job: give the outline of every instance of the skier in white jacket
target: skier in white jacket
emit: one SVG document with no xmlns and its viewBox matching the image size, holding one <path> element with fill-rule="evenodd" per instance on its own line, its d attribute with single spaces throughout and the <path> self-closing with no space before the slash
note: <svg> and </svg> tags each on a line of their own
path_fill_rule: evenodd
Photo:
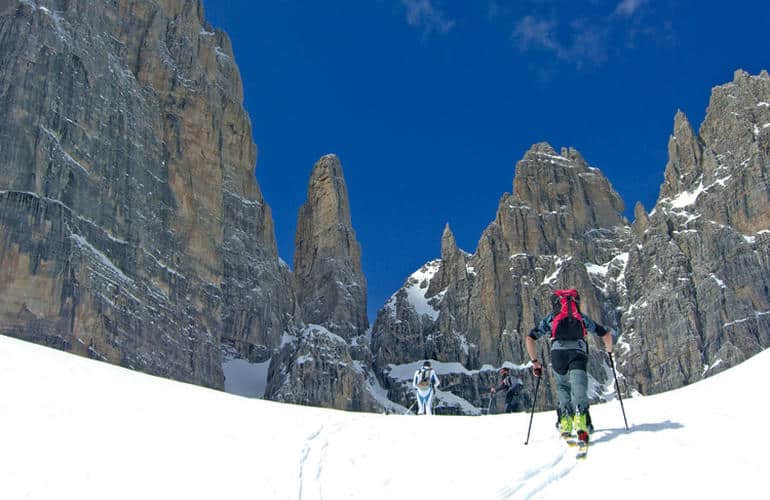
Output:
<svg viewBox="0 0 770 500">
<path fill-rule="evenodd" d="M 432 401 L 434 393 L 434 388 L 440 386 L 440 380 L 432 368 L 430 361 L 426 360 L 421 368 L 415 372 L 413 379 L 413 388 L 415 389 L 418 405 L 418 414 L 432 415 Z"/>
</svg>

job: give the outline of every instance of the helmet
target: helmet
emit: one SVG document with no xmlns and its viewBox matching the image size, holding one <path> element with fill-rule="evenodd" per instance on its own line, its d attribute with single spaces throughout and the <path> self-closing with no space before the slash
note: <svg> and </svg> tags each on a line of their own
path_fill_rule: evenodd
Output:
<svg viewBox="0 0 770 500">
<path fill-rule="evenodd" d="M 425 360 L 423 364 L 423 368 L 431 368 L 431 362 L 429 360 Z"/>
<path fill-rule="evenodd" d="M 508 374 L 510 372 L 509 368 L 505 367 L 501 367 L 499 370 L 499 373 L 502 375 Z"/>
</svg>

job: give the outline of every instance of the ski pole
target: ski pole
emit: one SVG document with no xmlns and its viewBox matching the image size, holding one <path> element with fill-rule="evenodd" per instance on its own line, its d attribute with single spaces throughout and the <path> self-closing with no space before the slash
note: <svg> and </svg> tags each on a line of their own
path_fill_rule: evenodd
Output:
<svg viewBox="0 0 770 500">
<path fill-rule="evenodd" d="M 532 407 L 528 430 L 527 436 L 526 440 L 524 444 L 527 445 L 529 440 L 532 423 L 534 414 L 537 397 L 539 387 L 541 378 L 542 378 L 542 373 L 541 376 L 538 376 L 537 379 L 534 397 Z"/>
<path fill-rule="evenodd" d="M 616 392 L 619 399 L 624 420 L 625 428 L 627 431 L 629 430 L 625 412 L 622 399 L 621 393 L 619 389 L 619 386 L 615 368 L 614 365 L 614 361 L 613 357 L 612 352 L 608 352 L 608 354 L 615 382 Z"/>
<path fill-rule="evenodd" d="M 415 400 L 410 407 L 406 410 L 405 414 L 410 414 L 412 409 L 415 405 L 418 402 Z"/>
<path fill-rule="evenodd" d="M 492 395 L 490 394 L 489 402 L 488 405 L 486 414 L 489 415 L 490 410 L 492 401 Z"/>
</svg>

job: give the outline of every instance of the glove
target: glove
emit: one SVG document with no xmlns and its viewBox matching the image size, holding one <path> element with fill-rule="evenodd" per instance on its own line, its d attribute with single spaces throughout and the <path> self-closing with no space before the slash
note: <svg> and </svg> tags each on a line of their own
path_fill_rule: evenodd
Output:
<svg viewBox="0 0 770 500">
<path fill-rule="evenodd" d="M 542 365 L 539 361 L 536 361 L 532 362 L 532 372 L 535 377 L 540 377 L 542 374 Z"/>
<path fill-rule="evenodd" d="M 496 391 L 495 388 L 490 388 L 490 392 L 493 394 L 495 394 Z"/>
</svg>

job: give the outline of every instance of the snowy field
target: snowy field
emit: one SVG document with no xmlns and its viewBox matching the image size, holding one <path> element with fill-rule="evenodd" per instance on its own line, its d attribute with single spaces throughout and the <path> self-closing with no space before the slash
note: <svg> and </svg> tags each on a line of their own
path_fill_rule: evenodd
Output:
<svg viewBox="0 0 770 500">
<path fill-rule="evenodd" d="M 567 448 L 555 434 L 553 411 L 535 415 L 529 446 L 524 446 L 529 414 L 466 417 L 357 414 L 287 405 L 251 399 L 157 378 L 0 336 L 0 499 L 224 499 L 406 499 L 604 498 L 660 500 L 666 498 L 770 498 L 764 475 L 768 469 L 769 432 L 760 430 L 770 411 L 766 389 L 770 371 L 770 350 L 728 371 L 692 386 L 660 395 L 624 401 L 631 431 L 626 433 L 618 401 L 591 407 L 596 430 L 587 461 L 576 462 L 573 448 Z"/>
</svg>

